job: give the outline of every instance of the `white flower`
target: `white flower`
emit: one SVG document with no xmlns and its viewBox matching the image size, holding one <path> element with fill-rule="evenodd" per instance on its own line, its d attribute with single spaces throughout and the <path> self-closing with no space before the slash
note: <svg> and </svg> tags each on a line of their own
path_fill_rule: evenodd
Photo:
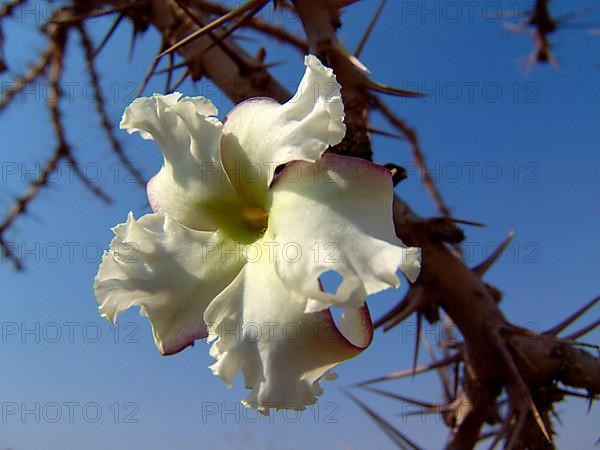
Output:
<svg viewBox="0 0 600 450">
<path fill-rule="evenodd" d="M 372 338 L 371 318 L 364 302 L 367 296 L 386 288 L 399 286 L 398 268 L 413 281 L 419 270 L 419 250 L 406 248 L 395 235 L 392 219 L 392 182 L 388 170 L 362 160 L 322 153 L 342 140 L 345 133 L 343 105 L 338 84 L 331 69 L 324 67 L 314 55 L 305 57 L 306 71 L 294 98 L 282 105 L 265 98 L 251 99 L 233 108 L 223 125 L 216 117 L 217 110 L 208 99 L 183 97 L 179 93 L 136 99 L 125 111 L 120 127 L 157 142 L 164 156 L 164 165 L 148 185 L 148 196 L 154 212 L 136 220 L 130 212 L 127 222 L 114 227 L 115 236 L 104 256 L 94 286 L 101 314 L 113 322 L 122 311 L 137 305 L 151 323 L 156 345 L 162 354 L 174 354 L 204 336 L 213 342 L 210 353 L 217 360 L 210 368 L 230 386 L 240 370 L 250 393 L 244 404 L 266 411 L 272 407 L 302 409 L 321 393 L 319 379 L 332 376 L 331 368 L 364 350 Z M 336 292 L 325 292 L 319 277 L 332 270 L 344 278 Z M 338 329 L 328 308 L 332 306 L 345 308 Z"/>
</svg>

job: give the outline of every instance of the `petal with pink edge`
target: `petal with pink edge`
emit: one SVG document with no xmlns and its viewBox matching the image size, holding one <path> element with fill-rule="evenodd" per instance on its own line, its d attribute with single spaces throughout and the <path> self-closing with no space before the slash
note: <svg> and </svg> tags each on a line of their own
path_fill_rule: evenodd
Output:
<svg viewBox="0 0 600 450">
<path fill-rule="evenodd" d="M 372 324 L 367 308 L 347 308 L 338 329 L 329 310 L 305 313 L 307 298 L 287 288 L 277 274 L 273 263 L 268 256 L 268 250 L 261 242 L 254 244 L 261 248 L 262 257 L 249 260 L 235 280 L 210 304 L 205 313 L 205 318 L 209 331 L 209 341 L 213 341 L 210 353 L 216 360 L 211 367 L 214 374 L 221 377 L 229 387 L 239 371 L 243 373 L 245 385 L 251 392 L 242 403 L 266 413 L 270 408 L 301 410 L 317 401 L 317 396 L 323 394 L 319 383 L 323 378 L 332 379 L 331 369 L 343 361 L 355 356 L 368 346 L 372 338 Z"/>
<path fill-rule="evenodd" d="M 179 92 L 167 95 L 155 94 L 151 97 L 139 98 L 126 108 L 120 126 L 130 133 L 139 132 L 143 139 L 156 141 L 164 157 L 163 167 L 148 183 L 148 198 L 154 211 L 167 214 L 184 225 L 197 230 L 213 231 L 219 228 L 219 218 L 214 214 L 224 208 L 237 209 L 239 201 L 223 169 L 220 158 L 220 144 L 223 125 L 215 116 L 218 111 L 208 99 L 201 97 L 183 97 Z"/>
<path fill-rule="evenodd" d="M 420 271 L 420 249 L 406 247 L 395 234 L 392 214 L 393 192 L 391 174 L 387 169 L 357 158 L 326 154 L 317 163 L 297 162 L 286 166 L 276 179 L 270 191 L 270 207 L 269 226 L 264 239 L 277 249 L 274 253 L 277 272 L 289 288 L 310 298 L 307 311 L 322 309 L 332 305 L 358 307 L 362 306 L 367 296 L 388 288 L 397 288 L 401 283 L 396 273 L 399 269 L 413 282 Z M 322 292 L 319 282 L 321 275 L 327 272 L 336 272 L 343 280 L 335 292 Z"/>
<path fill-rule="evenodd" d="M 237 245 L 225 239 L 220 232 L 205 232 L 188 229 L 167 216 L 158 213 L 146 215 L 136 221 L 130 212 L 127 222 L 113 228 L 115 236 L 110 245 L 109 251 L 105 253 L 94 283 L 94 288 L 101 315 L 114 323 L 122 312 L 134 306 L 140 306 L 140 313 L 150 320 L 156 345 L 162 354 L 173 354 L 192 344 L 195 339 L 206 337 L 207 332 L 203 314 L 208 304 L 235 278 L 243 265 L 243 258 L 235 252 Z"/>
<path fill-rule="evenodd" d="M 307 55 L 305 59 L 306 70 L 294 97 L 282 105 L 269 98 L 255 98 L 239 104 L 228 114 L 224 128 L 221 154 L 224 166 L 233 184 L 253 203 L 261 205 L 267 189 L 273 178 L 275 170 L 278 166 L 294 160 L 316 161 L 328 147 L 338 144 L 345 135 L 344 112 L 340 89 L 332 70 L 326 67 L 313 55 Z"/>
</svg>

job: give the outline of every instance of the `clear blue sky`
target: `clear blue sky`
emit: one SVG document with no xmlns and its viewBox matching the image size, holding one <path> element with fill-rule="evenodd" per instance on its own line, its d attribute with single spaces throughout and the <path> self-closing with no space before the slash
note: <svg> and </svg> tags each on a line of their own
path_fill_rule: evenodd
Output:
<svg viewBox="0 0 600 450">
<path fill-rule="evenodd" d="M 65 166 L 9 236 L 26 260 L 27 272 L 16 275 L 9 264 L 0 264 L 0 448 L 36 450 L 293 449 L 392 449 L 389 440 L 339 391 L 342 386 L 411 365 L 415 329 L 411 319 L 387 335 L 377 332 L 374 343 L 362 356 L 339 367 L 339 380 L 323 383 L 325 393 L 318 405 L 301 415 L 278 413 L 263 420 L 237 403 L 245 395 L 239 381 L 230 392 L 209 372 L 208 346 L 202 342 L 173 357 L 161 357 L 153 345 L 148 323 L 133 310 L 124 314 L 116 331 L 99 317 L 91 287 L 101 254 L 111 239 L 110 227 L 124 220 L 130 208 L 137 216 L 146 212 L 144 192 L 128 180 L 122 167 L 118 166 L 99 127 L 75 35 L 68 53 L 66 82 L 72 83 L 72 98 L 65 107 L 69 137 L 90 178 L 116 198 L 112 206 L 103 205 L 71 177 Z M 363 60 L 379 82 L 430 92 L 426 100 L 388 100 L 395 110 L 418 130 L 430 166 L 455 217 L 487 223 L 486 229 L 467 228 L 468 261 L 475 265 L 512 229 L 518 234 L 504 257 L 491 271 L 486 279 L 504 292 L 504 310 L 516 323 L 542 330 L 599 293 L 600 197 L 600 129 L 599 38 L 574 29 L 556 35 L 559 68 L 534 66 L 528 73 L 521 64 L 533 46 L 528 36 L 509 34 L 497 16 L 500 8 L 514 6 L 514 2 L 479 3 L 471 9 L 462 2 L 390 2 L 364 52 Z M 0 205 L 3 212 L 53 150 L 53 139 L 43 101 L 48 86 L 40 84 L 1 115 Z M 130 26 L 123 26 L 100 56 L 99 65 L 111 116 L 116 124 L 159 44 L 152 32 L 140 39 L 131 62 L 126 59 Z M 557 426 L 560 449 L 591 449 L 598 436 L 599 409 L 587 415 L 583 400 L 560 405 L 565 427 Z M 425 448 L 439 448 L 447 432 L 434 416 L 402 422 L 402 405 L 358 393 Z M 11 70 L 21 72 L 43 43 L 32 30 L 38 24 L 17 22 L 6 26 Z M 160 154 L 153 144 L 119 131 L 119 138 L 147 177 L 160 168 Z M 377 3 L 363 1 L 345 13 L 341 39 L 352 49 L 357 43 Z M 301 56 L 276 44 L 268 54 L 268 61 L 287 60 L 274 71 L 286 85 L 295 85 L 303 72 Z M 440 401 L 440 388 L 434 375 L 388 385 L 403 394 Z M 374 149 L 376 161 L 412 164 L 408 147 L 402 142 L 376 137 Z M 411 178 L 396 189 L 422 215 L 436 214 L 413 169 Z M 394 305 L 403 292 L 386 292 L 370 300 L 375 318 Z M 180 90 L 190 95 L 215 92 L 208 83 L 184 84 Z M 111 22 L 99 19 L 91 29 L 97 41 Z M 220 94 L 211 96 L 223 115 L 232 105 Z M 29 17 L 30 22 L 46 17 L 42 6 Z M 147 92 L 164 90 L 164 81 L 156 80 Z M 439 328 L 424 328 L 430 340 L 439 334 Z M 579 20 L 600 22 L 598 12 Z M 582 325 L 598 316 L 596 308 Z M 587 337 L 598 344 L 599 332 Z M 572 2 L 574 10 L 586 2 Z"/>
</svg>

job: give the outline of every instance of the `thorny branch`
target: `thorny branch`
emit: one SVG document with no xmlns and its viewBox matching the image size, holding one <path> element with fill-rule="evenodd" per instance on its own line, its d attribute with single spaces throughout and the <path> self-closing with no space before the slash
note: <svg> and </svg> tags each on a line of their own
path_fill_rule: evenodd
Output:
<svg viewBox="0 0 600 450">
<path fill-rule="evenodd" d="M 446 218 L 451 219 L 451 213 L 433 179 L 426 165 L 424 153 L 420 144 L 415 130 L 411 128 L 402 120 L 393 113 L 393 112 L 380 98 L 373 96 L 371 100 L 374 108 L 382 113 L 391 125 L 400 131 L 406 138 L 411 148 L 415 162 L 423 178 L 423 183 L 425 187 L 429 192 L 433 200 L 438 211 Z"/>
<path fill-rule="evenodd" d="M 251 29 L 303 52 L 310 50 L 333 68 L 342 87 L 348 130 L 344 141 L 331 151 L 367 159 L 372 159 L 371 131 L 398 137 L 384 130 L 374 130 L 370 125 L 371 113 L 378 110 L 407 142 L 422 173 L 424 183 L 442 217 L 433 219 L 420 218 L 400 196 L 394 199 L 394 217 L 397 234 L 405 243 L 422 248 L 423 264 L 421 275 L 402 301 L 375 323 L 389 330 L 413 314 L 432 323 L 439 321 L 443 311 L 460 331 L 461 341 L 441 342 L 448 355 L 425 366 L 386 375 L 359 384 L 363 387 L 431 370 L 442 370 L 447 403 L 441 407 L 429 402 L 370 388 L 371 392 L 420 406 L 426 414 L 440 414 L 451 431 L 445 448 L 455 450 L 472 449 L 480 441 L 492 438 L 492 449 L 504 440 L 507 449 L 551 449 L 553 434 L 551 417 L 555 415 L 554 406 L 567 396 L 583 396 L 593 401 L 600 393 L 600 359 L 589 353 L 577 339 L 600 325 L 595 321 L 563 338 L 557 336 L 599 302 L 598 297 L 545 333 L 533 333 L 513 325 L 501 310 L 501 293 L 482 279 L 486 272 L 500 256 L 506 245 L 472 270 L 451 250 L 465 237 L 426 169 L 424 154 L 415 132 L 380 99 L 379 94 L 413 97 L 419 95 L 375 82 L 358 58 L 373 27 L 369 28 L 356 53 L 348 52 L 337 37 L 341 9 L 355 3 L 347 0 L 277 2 L 278 6 L 297 14 L 305 30 L 306 42 L 283 28 L 263 22 L 254 14 L 268 2 L 255 0 L 234 11 L 216 3 L 198 0 L 73 0 L 60 9 L 46 29 L 50 45 L 25 75 L 17 79 L 0 103 L 1 112 L 19 91 L 49 71 L 52 94 L 48 104 L 58 146 L 40 176 L 17 201 L 0 227 L 0 244 L 6 257 L 19 267 L 21 262 L 4 239 L 5 234 L 48 181 L 49 177 L 63 158 L 77 170 L 77 161 L 67 140 L 59 107 L 62 64 L 67 34 L 72 28 L 79 32 L 102 126 L 115 154 L 126 164 L 130 163 L 116 137 L 102 97 L 94 57 L 127 18 L 134 26 L 134 36 L 152 26 L 162 37 L 163 44 L 142 85 L 142 90 L 150 78 L 165 74 L 169 90 L 188 77 L 195 81 L 205 77 L 211 80 L 234 102 L 257 96 L 268 96 L 282 102 L 291 96 L 269 72 L 264 50 L 253 58 L 237 42 L 236 35 L 239 29 Z M 535 60 L 542 62 L 551 60 L 549 37 L 561 24 L 551 16 L 547 0 L 538 0 L 526 23 L 534 28 L 538 46 Z M 418 448 L 415 444 L 365 404 L 350 394 L 352 398 L 400 448 Z M 85 22 L 89 17 L 118 15 L 96 50 L 85 30 Z M 5 3 L 1 15 L 9 15 L 27 0 Z M 108 196 L 96 187 L 88 184 L 96 196 L 108 201 Z M 169 59 L 168 68 L 158 70 L 165 54 Z M 172 81 L 173 71 L 184 69 L 178 81 Z"/>
<path fill-rule="evenodd" d="M 99 77 L 95 67 L 93 45 L 82 23 L 79 29 L 81 37 L 81 44 L 85 52 L 87 67 L 93 89 L 95 104 L 100 119 L 101 125 L 111 145 L 114 152 L 140 186 L 144 187 L 146 182 L 143 176 L 127 157 L 121 144 L 114 134 L 114 126 L 109 117 L 101 91 Z"/>
<path fill-rule="evenodd" d="M 38 179 L 33 182 L 25 194 L 19 198 L 8 212 L 6 217 L 0 225 L 0 245 L 4 259 L 12 261 L 16 268 L 19 270 L 23 268 L 20 258 L 15 253 L 13 249 L 5 239 L 5 233 L 14 223 L 19 216 L 26 213 L 28 205 L 37 195 L 42 187 L 47 185 L 50 177 L 64 156 L 64 153 L 59 145 L 45 165 Z M 43 52 L 38 63 L 31 68 L 25 76 L 18 78 L 13 88 L 7 91 L 6 97 L 0 104 L 3 107 L 9 103 L 16 93 L 17 93 L 27 85 L 33 82 L 47 70 L 52 66 L 52 74 L 53 78 L 59 77 L 61 64 L 57 62 L 57 58 L 61 58 L 64 44 L 64 36 L 58 35 L 52 39 L 48 49 Z M 57 84 L 52 85 L 55 89 Z"/>
<path fill-rule="evenodd" d="M 67 30 L 61 25 L 50 23 L 46 27 L 46 33 L 50 41 L 50 45 L 42 54 L 39 62 L 32 67 L 25 76 L 17 79 L 17 83 L 9 90 L 7 96 L 0 105 L 4 105 L 11 101 L 17 93 L 27 85 L 35 81 L 45 72 L 49 71 L 49 94 L 47 102 L 51 122 L 57 142 L 57 146 L 38 177 L 29 187 L 25 194 L 18 198 L 4 220 L 0 225 L 0 246 L 4 260 L 11 260 L 19 271 L 23 266 L 19 256 L 15 254 L 13 247 L 5 240 L 5 232 L 11 228 L 18 217 L 26 213 L 29 205 L 44 187 L 48 186 L 50 178 L 63 159 L 68 163 L 79 180 L 98 198 L 107 203 L 111 202 L 111 197 L 88 179 L 82 171 L 78 162 L 67 139 L 60 109 L 60 101 L 62 97 L 60 82 L 64 69 L 63 65 L 67 38 Z"/>
<path fill-rule="evenodd" d="M 38 61 L 30 67 L 24 75 L 16 78 L 3 92 L 3 96 L 0 100 L 0 114 L 7 107 L 20 92 L 29 85 L 37 81 L 47 70 L 54 52 L 54 45 L 51 44 L 39 57 Z"/>
</svg>

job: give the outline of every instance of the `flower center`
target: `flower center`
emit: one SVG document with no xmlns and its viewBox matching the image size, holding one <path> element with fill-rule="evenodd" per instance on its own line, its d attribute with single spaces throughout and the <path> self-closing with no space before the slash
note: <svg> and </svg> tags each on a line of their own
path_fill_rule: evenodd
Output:
<svg viewBox="0 0 600 450">
<path fill-rule="evenodd" d="M 263 207 L 252 205 L 245 205 L 237 202 L 233 203 L 225 203 L 218 206 L 212 205 L 204 209 L 211 212 L 212 217 L 218 228 L 231 239 L 242 244 L 249 244 L 254 242 L 262 236 L 267 228 L 268 220 L 268 213 Z"/>
<path fill-rule="evenodd" d="M 263 233 L 266 230 L 268 222 L 268 215 L 266 211 L 262 207 L 256 206 L 251 206 L 249 207 L 245 207 L 242 211 L 242 215 L 243 221 L 247 224 L 248 228 L 252 230 L 257 231 L 259 235 Z"/>
<path fill-rule="evenodd" d="M 228 217 L 222 217 L 225 219 L 220 228 L 234 240 L 243 244 L 249 244 L 254 242 L 262 236 L 267 228 L 268 222 L 268 214 L 266 210 L 259 206 L 241 206 Z"/>
</svg>

